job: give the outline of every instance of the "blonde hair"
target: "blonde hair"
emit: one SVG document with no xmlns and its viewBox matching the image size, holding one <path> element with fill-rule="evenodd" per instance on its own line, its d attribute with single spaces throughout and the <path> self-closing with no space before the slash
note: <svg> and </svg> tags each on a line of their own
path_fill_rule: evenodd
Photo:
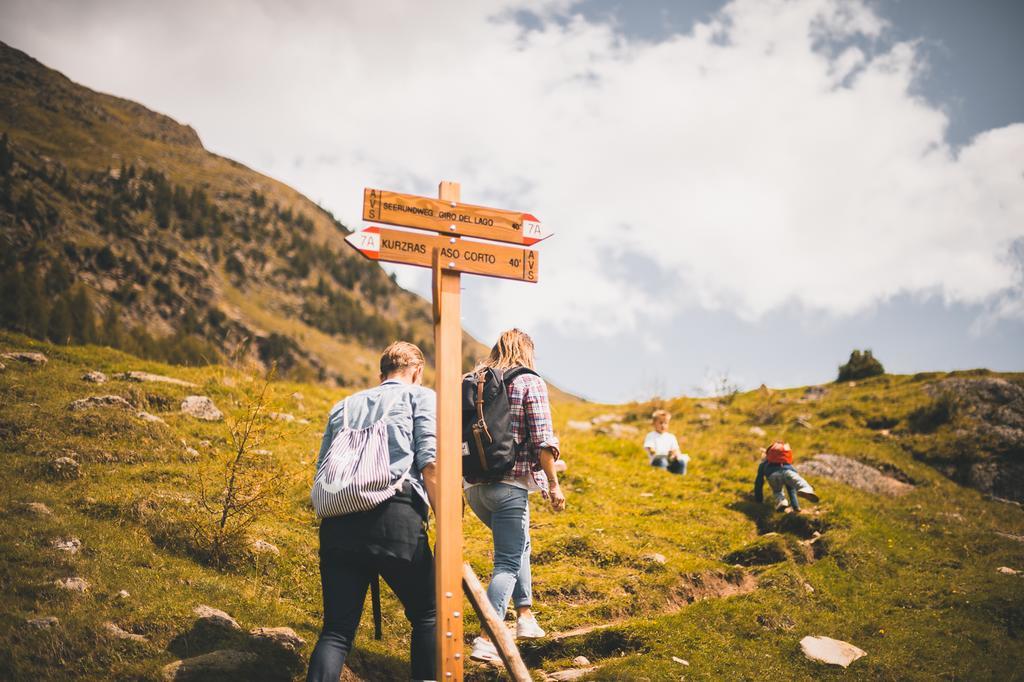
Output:
<svg viewBox="0 0 1024 682">
<path fill-rule="evenodd" d="M 667 420 L 671 420 L 671 413 L 666 410 L 662 409 L 657 409 L 652 414 L 652 421 Z"/>
<path fill-rule="evenodd" d="M 513 367 L 520 366 L 535 370 L 534 353 L 534 344 L 530 336 L 521 330 L 514 328 L 501 333 L 491 350 L 489 356 L 478 364 L 474 371 L 489 367 L 500 370 L 506 370 Z"/>
<path fill-rule="evenodd" d="M 380 372 L 383 377 L 388 377 L 409 367 L 422 366 L 426 363 L 422 352 L 415 344 L 403 341 L 394 341 L 383 352 L 380 359 Z"/>
</svg>

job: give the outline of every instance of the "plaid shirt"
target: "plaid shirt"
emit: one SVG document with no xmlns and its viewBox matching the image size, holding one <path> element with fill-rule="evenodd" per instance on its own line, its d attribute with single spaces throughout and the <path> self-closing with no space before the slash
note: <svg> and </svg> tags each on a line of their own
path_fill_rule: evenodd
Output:
<svg viewBox="0 0 1024 682">
<path fill-rule="evenodd" d="M 540 490 L 546 495 L 549 480 L 541 467 L 539 453 L 542 448 L 551 448 L 557 460 L 559 453 L 559 440 L 554 434 L 547 386 L 543 379 L 533 374 L 525 373 L 516 377 L 508 387 L 512 433 L 516 446 L 516 458 L 513 468 L 504 476 L 503 481 L 515 481 L 525 484 L 529 490 Z M 467 477 L 468 484 L 482 482 Z"/>
</svg>

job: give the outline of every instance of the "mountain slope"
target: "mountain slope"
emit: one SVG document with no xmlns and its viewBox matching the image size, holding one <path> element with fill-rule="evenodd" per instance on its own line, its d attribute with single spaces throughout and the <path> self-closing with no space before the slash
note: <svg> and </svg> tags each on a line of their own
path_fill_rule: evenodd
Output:
<svg viewBox="0 0 1024 682">
<path fill-rule="evenodd" d="M 558 404 L 554 416 L 568 470 L 562 477 L 570 507 L 556 516 L 536 498 L 531 513 L 535 610 L 551 637 L 521 645 L 535 675 L 574 668 L 573 658 L 585 655 L 595 667 L 586 679 L 621 680 L 830 679 L 1018 679 L 1024 650 L 1024 577 L 996 569 L 1024 570 L 1024 510 L 955 484 L 914 455 L 922 450 L 939 451 L 954 422 L 921 429 L 920 410 L 933 404 L 932 392 L 951 381 L 1024 383 L 1024 375 L 884 376 L 849 385 L 745 393 L 720 400 L 681 399 L 629 405 Z M 184 654 L 180 645 L 201 603 L 223 610 L 248 627 L 291 626 L 305 641 L 300 653 L 309 656 L 321 617 L 315 521 L 308 495 L 320 421 L 344 391 L 280 381 L 269 384 L 256 463 L 284 475 L 267 506 L 215 567 L 204 534 L 212 515 L 202 508 L 204 476 L 218 476 L 232 456 L 230 426 L 248 413 L 263 384 L 239 371 L 217 367 L 172 368 L 99 347 L 55 346 L 0 332 L 0 352 L 43 352 L 49 361 L 41 365 L 0 355 L 0 519 L 0 677 L 15 679 L 159 679 L 162 668 Z M 749 498 L 759 447 L 774 436 L 791 441 L 800 467 L 822 498 L 799 515 L 779 514 Z M 368 615 L 349 663 L 360 680 L 399 680 L 405 675 L 409 632 L 397 601 L 384 589 L 384 641 L 373 641 Z M 639 445 L 655 406 L 673 413 L 672 429 L 693 458 L 686 478 L 649 467 Z M 869 653 L 847 671 L 807 661 L 798 644 L 808 634 L 847 640 Z M 469 512 L 465 517 L 466 557 L 483 577 L 490 569 L 490 541 L 486 530 Z M 189 394 L 207 395 L 226 415 L 223 421 L 201 421 L 180 410 Z M 844 483 L 831 478 L 817 453 L 833 453 L 868 469 Z M 192 386 L 125 378 L 126 371 L 143 371 L 191 382 Z M 498 680 L 495 670 L 469 665 L 467 680 Z M 106 621 L 148 641 L 125 641 L 107 635 Z M 110 378 L 100 386 L 82 378 L 98 369 Z M 247 543 L 258 539 L 275 545 L 276 556 Z M 69 577 L 86 581 L 85 593 L 67 588 Z M 71 409 L 73 402 L 95 396 L 112 398 Z M 55 617 L 58 623 L 34 628 L 28 620 Z M 64 456 L 79 464 L 75 476 L 58 460 Z M 201 653 L 209 643 L 194 638 L 190 654 Z M 467 613 L 466 635 L 477 633 L 476 619 Z M 873 492 L 858 487 L 885 479 Z M 162 421 L 136 416 L 140 409 Z"/>
<path fill-rule="evenodd" d="M 432 357 L 433 337 L 429 304 L 397 286 L 378 265 L 363 259 L 342 243 L 349 231 L 324 210 L 288 186 L 205 150 L 195 131 L 136 103 L 85 89 L 15 49 L 0 42 L 0 236 L 3 295 L 0 324 L 41 338 L 106 343 L 148 356 L 188 363 L 232 359 L 267 365 L 275 361 L 286 376 L 361 386 L 375 379 L 378 350 L 395 338 L 413 339 Z M 464 347 L 467 365 L 485 348 L 466 335 Z"/>
</svg>

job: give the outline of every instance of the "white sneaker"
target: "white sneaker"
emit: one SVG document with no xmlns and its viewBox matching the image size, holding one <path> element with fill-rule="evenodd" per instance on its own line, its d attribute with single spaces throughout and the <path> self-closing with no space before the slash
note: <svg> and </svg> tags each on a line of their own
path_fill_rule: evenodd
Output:
<svg viewBox="0 0 1024 682">
<path fill-rule="evenodd" d="M 522 639 L 535 639 L 544 637 L 546 633 L 539 625 L 535 617 L 530 616 L 528 617 L 521 617 L 517 619 L 516 630 L 516 637 Z"/>
<path fill-rule="evenodd" d="M 473 641 L 473 648 L 469 658 L 474 660 L 490 662 L 500 662 L 500 657 L 493 643 L 481 637 L 476 637 Z"/>
<path fill-rule="evenodd" d="M 812 502 L 817 503 L 819 499 L 818 495 L 814 491 L 812 487 L 808 485 L 807 487 L 801 488 L 797 490 L 797 495 Z"/>
</svg>

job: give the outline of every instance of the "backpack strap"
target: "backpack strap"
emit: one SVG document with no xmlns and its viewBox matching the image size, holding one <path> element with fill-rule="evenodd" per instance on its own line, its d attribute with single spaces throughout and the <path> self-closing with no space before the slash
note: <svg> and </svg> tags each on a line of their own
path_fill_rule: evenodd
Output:
<svg viewBox="0 0 1024 682">
<path fill-rule="evenodd" d="M 516 377 L 526 374 L 531 374 L 535 376 L 540 376 L 535 370 L 522 366 L 518 366 L 505 371 L 504 374 L 500 378 L 507 388 Z"/>
</svg>

